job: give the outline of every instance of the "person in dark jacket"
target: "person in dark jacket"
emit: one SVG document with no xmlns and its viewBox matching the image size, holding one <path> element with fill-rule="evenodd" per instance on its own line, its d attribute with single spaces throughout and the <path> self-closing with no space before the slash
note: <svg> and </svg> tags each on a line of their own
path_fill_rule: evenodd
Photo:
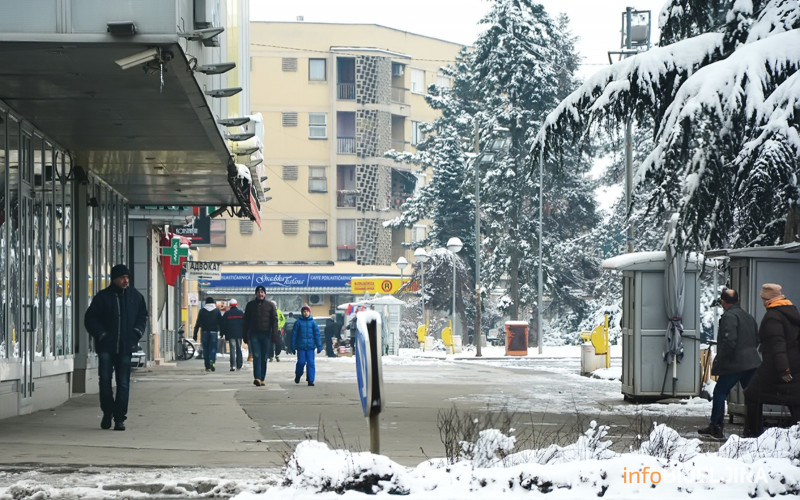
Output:
<svg viewBox="0 0 800 500">
<path fill-rule="evenodd" d="M 732 289 L 724 289 L 720 296 L 720 303 L 724 311 L 719 321 L 717 340 L 717 351 L 712 367 L 711 374 L 718 377 L 712 396 L 712 409 L 709 426 L 698 430 L 699 434 L 712 436 L 719 439 L 723 438 L 725 402 L 730 391 L 739 383 L 745 389 L 762 361 L 758 353 L 757 325 L 754 318 L 740 307 L 738 292 Z"/>
<path fill-rule="evenodd" d="M 238 308 L 238 301 L 232 298 L 229 302 L 230 308 L 225 313 L 222 318 L 221 327 L 221 333 L 228 342 L 230 357 L 230 371 L 240 370 L 243 365 L 242 345 L 243 319 L 244 312 Z"/>
<path fill-rule="evenodd" d="M 795 306 L 782 293 L 782 287 L 778 284 L 763 284 L 760 295 L 766 310 L 759 328 L 760 347 L 762 361 L 749 385 L 745 390 L 745 411 L 744 436 L 749 437 L 758 437 L 763 431 L 763 403 L 784 404 L 789 407 L 793 422 L 800 422 L 800 314 Z"/>
<path fill-rule="evenodd" d="M 305 369 L 308 386 L 315 386 L 315 353 L 321 353 L 322 349 L 321 339 L 319 327 L 311 315 L 311 311 L 309 306 L 305 305 L 301 309 L 301 316 L 295 323 L 293 327 L 291 347 L 297 355 L 297 360 L 295 370 L 295 383 L 299 383 L 301 377 Z"/>
<path fill-rule="evenodd" d="M 243 335 L 244 342 L 248 344 L 250 351 L 253 355 L 253 373 L 255 386 L 264 386 L 267 369 L 267 360 L 271 341 L 278 338 L 278 322 L 276 306 L 270 301 L 266 300 L 266 289 L 260 285 L 255 288 L 255 299 L 250 301 L 246 306 L 244 314 Z"/>
<path fill-rule="evenodd" d="M 198 315 L 194 329 L 194 339 L 197 340 L 197 336 L 198 330 L 201 330 L 201 340 L 204 357 L 205 370 L 208 372 L 215 371 L 215 364 L 217 356 L 218 337 L 221 327 L 222 315 L 213 297 L 206 297 L 204 305 Z"/>
<path fill-rule="evenodd" d="M 131 353 L 136 350 L 145 330 L 148 314 L 143 296 L 130 283 L 130 272 L 124 264 L 117 264 L 111 270 L 111 285 L 96 294 L 85 314 L 84 323 L 86 329 L 93 339 L 98 357 L 99 394 L 102 413 L 101 429 L 109 429 L 113 418 L 115 424 L 113 430 L 124 431 L 130 391 Z M 112 389 L 112 375 L 116 376 L 116 398 Z"/>
<path fill-rule="evenodd" d="M 332 313 L 330 321 L 326 325 L 324 331 L 324 335 L 326 355 L 329 357 L 337 357 L 333 349 L 333 339 L 336 338 L 341 339 L 341 325 L 336 320 L 336 315 Z"/>
</svg>

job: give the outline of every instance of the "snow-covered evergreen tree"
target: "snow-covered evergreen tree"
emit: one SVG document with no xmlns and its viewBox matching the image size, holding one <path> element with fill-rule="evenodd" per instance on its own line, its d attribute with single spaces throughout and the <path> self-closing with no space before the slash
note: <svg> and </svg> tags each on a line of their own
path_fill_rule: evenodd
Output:
<svg viewBox="0 0 800 500">
<path fill-rule="evenodd" d="M 647 179 L 655 186 L 648 204 L 649 212 L 661 214 L 678 213 L 682 229 L 678 243 L 681 247 L 702 250 L 715 247 L 768 245 L 782 242 L 786 214 L 797 207 L 800 197 L 797 178 L 798 171 L 800 110 L 800 3 L 796 0 L 672 0 L 661 12 L 662 46 L 626 59 L 594 74 L 551 113 L 537 135 L 537 155 L 542 147 L 546 158 L 557 157 L 564 143 L 582 135 L 588 126 L 603 119 L 621 122 L 630 117 L 654 123 L 654 147 L 639 169 L 637 180 Z"/>
</svg>

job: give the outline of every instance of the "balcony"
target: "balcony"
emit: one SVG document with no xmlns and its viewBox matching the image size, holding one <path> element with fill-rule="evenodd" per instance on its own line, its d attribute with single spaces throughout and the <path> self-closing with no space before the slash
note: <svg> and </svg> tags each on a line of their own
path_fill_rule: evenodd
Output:
<svg viewBox="0 0 800 500">
<path fill-rule="evenodd" d="M 399 140 L 394 140 L 394 138 L 391 142 L 391 147 L 395 150 L 401 152 L 407 151 L 407 147 L 408 143 L 407 141 Z"/>
<path fill-rule="evenodd" d="M 337 88 L 337 100 L 354 100 L 356 92 L 355 91 L 355 83 L 338 83 Z"/>
<path fill-rule="evenodd" d="M 401 87 L 396 87 L 392 86 L 391 89 L 391 101 L 395 103 L 403 104 L 407 104 L 407 93 L 408 89 Z"/>
<path fill-rule="evenodd" d="M 337 137 L 337 153 L 342 154 L 356 154 L 356 141 L 355 137 Z"/>
<path fill-rule="evenodd" d="M 337 208 L 355 208 L 357 203 L 358 197 L 358 190 L 337 190 Z"/>
</svg>

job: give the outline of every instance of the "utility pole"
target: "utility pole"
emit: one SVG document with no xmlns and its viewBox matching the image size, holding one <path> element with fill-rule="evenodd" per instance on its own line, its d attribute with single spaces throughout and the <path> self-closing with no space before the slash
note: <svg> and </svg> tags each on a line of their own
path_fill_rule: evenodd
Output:
<svg viewBox="0 0 800 500">
<path fill-rule="evenodd" d="M 633 222 L 630 216 L 630 211 L 632 196 L 633 169 L 632 164 L 632 124 L 630 115 L 626 118 L 625 133 L 625 153 L 626 167 L 625 190 L 625 209 L 629 219 L 628 223 L 626 253 L 632 253 L 634 250 L 634 233 Z M 632 39 L 631 28 L 633 7 L 626 7 L 626 20 L 625 41 L 626 57 L 631 56 L 630 52 L 632 48 Z"/>
<path fill-rule="evenodd" d="M 476 350 L 476 357 L 482 357 L 481 345 L 482 341 L 481 320 L 481 295 L 480 274 L 481 254 L 480 221 L 480 162 L 479 127 L 477 117 L 474 120 L 475 135 L 474 142 L 475 161 L 474 170 L 475 196 L 475 255 L 475 297 L 476 311 L 475 328 Z"/>
</svg>

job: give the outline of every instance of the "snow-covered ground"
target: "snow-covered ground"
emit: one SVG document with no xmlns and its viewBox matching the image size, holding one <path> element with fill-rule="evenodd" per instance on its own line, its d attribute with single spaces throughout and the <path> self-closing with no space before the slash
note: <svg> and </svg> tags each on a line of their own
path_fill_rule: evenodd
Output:
<svg viewBox="0 0 800 500">
<path fill-rule="evenodd" d="M 700 440 L 683 437 L 664 424 L 656 425 L 640 447 L 625 453 L 612 452 L 606 426 L 594 420 L 576 442 L 567 446 L 552 445 L 533 450 L 516 449 L 514 435 L 504 435 L 496 429 L 484 429 L 476 443 L 462 443 L 462 458 L 454 464 L 443 458 L 429 459 L 413 467 L 403 466 L 382 455 L 335 449 L 316 441 L 301 441 L 283 470 L 259 468 L 185 468 L 163 469 L 107 468 L 48 469 L 10 468 L 0 471 L 0 499 L 53 498 L 173 498 L 232 497 L 238 500 L 283 498 L 302 499 L 343 499 L 405 496 L 417 499 L 466 499 L 529 498 L 532 494 L 555 498 L 680 498 L 712 494 L 726 499 L 800 495 L 800 425 L 787 429 L 771 428 L 759 439 L 745 439 L 733 434 L 717 452 L 703 453 Z M 516 368 L 557 371 L 576 394 L 593 394 L 595 398 L 619 399 L 619 361 L 617 349 L 612 350 L 612 368 L 597 370 L 595 379 L 576 374 L 578 346 L 547 347 L 542 356 L 532 351 L 527 358 L 538 358 L 534 361 L 504 358 L 502 348 L 486 347 L 483 360 L 458 360 L 475 354 L 470 352 L 454 356 L 442 352 L 422 353 L 413 349 L 383 358 L 384 365 L 403 365 L 407 377 L 414 367 L 460 362 L 512 365 Z M 682 403 L 650 405 L 618 405 L 628 411 L 651 411 L 655 414 L 708 415 L 710 403 L 699 398 Z M 536 391 L 556 404 L 558 399 L 541 387 Z M 338 358 L 331 363 L 353 363 L 352 358 Z M 594 412 L 615 411 L 613 405 Z"/>
</svg>

